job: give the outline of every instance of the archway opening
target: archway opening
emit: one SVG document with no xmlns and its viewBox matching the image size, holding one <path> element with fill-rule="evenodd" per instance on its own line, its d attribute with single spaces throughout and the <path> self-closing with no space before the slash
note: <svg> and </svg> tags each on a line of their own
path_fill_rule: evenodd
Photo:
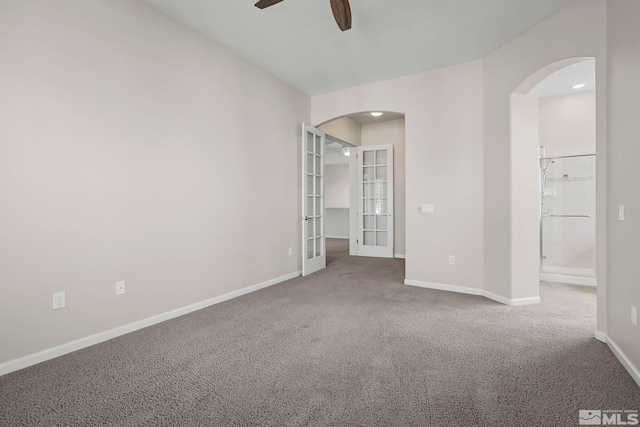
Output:
<svg viewBox="0 0 640 427">
<path fill-rule="evenodd" d="M 534 73 L 522 82 L 511 95 L 511 224 L 512 294 L 521 297 L 540 298 L 540 281 L 585 286 L 596 286 L 596 167 L 596 110 L 595 59 L 587 57 L 565 59 L 552 63 Z M 596 290 L 590 289 L 596 307 Z"/>
<path fill-rule="evenodd" d="M 406 215 L 405 206 L 405 114 L 382 110 L 378 111 L 374 110 L 349 114 L 329 120 L 317 126 L 326 133 L 328 143 L 325 155 L 325 233 L 327 237 L 327 264 L 331 264 L 331 248 L 348 246 L 349 255 L 365 255 L 361 248 L 364 243 L 385 243 L 385 238 L 389 236 L 390 255 L 395 258 L 405 258 Z M 372 193 L 367 201 L 372 207 L 364 206 L 358 195 L 358 163 L 355 155 L 344 155 L 383 145 L 392 145 L 392 160 L 387 170 L 393 175 L 388 178 L 392 185 L 371 183 L 364 186 L 373 191 L 377 188 L 380 193 Z M 363 219 L 359 210 L 381 208 L 381 215 L 372 216 L 365 230 L 358 221 Z M 381 216 L 392 213 L 392 233 L 385 232 L 386 224 Z M 379 164 L 373 169 L 383 173 L 387 168 Z M 383 206 L 387 197 L 392 204 L 387 207 Z M 344 150 L 349 145 L 353 146 L 352 150 Z"/>
</svg>

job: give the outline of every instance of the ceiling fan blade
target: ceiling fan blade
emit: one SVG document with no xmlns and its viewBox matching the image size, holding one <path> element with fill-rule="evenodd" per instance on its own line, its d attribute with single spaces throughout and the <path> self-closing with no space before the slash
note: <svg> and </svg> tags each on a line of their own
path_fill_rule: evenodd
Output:
<svg viewBox="0 0 640 427">
<path fill-rule="evenodd" d="M 330 0 L 332 11 L 337 24 L 342 31 L 345 31 L 351 28 L 351 12 L 349 2 L 348 0 Z"/>
<path fill-rule="evenodd" d="M 265 9 L 263 8 L 269 7 L 282 1 L 284 0 L 260 0 L 254 5 L 260 9 Z"/>
</svg>

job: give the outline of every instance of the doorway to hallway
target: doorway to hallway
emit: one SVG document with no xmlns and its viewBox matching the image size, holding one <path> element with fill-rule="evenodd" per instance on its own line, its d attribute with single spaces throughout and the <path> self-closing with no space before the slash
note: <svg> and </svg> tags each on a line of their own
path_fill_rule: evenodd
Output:
<svg viewBox="0 0 640 427">
<path fill-rule="evenodd" d="M 382 116 L 374 117 L 369 112 L 352 114 L 329 121 L 318 127 L 327 133 L 327 141 L 334 136 L 357 147 L 349 150 L 349 157 L 343 154 L 342 147 L 338 146 L 333 149 L 333 159 L 327 143 L 325 175 L 326 189 L 325 224 L 327 237 L 346 240 L 349 244 L 349 253 L 353 255 L 382 256 L 400 258 L 405 258 L 405 160 L 404 156 L 405 130 L 404 114 L 384 112 Z M 375 146 L 390 145 L 390 150 L 376 152 Z M 376 252 L 381 245 L 387 250 L 387 254 L 371 253 L 370 249 Z M 356 150 L 367 151 L 361 155 L 355 156 Z"/>
</svg>

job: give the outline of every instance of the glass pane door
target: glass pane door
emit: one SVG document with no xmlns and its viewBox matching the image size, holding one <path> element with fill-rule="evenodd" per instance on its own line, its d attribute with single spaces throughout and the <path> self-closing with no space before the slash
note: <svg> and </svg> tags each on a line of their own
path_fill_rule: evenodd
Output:
<svg viewBox="0 0 640 427">
<path fill-rule="evenodd" d="M 393 257 L 393 166 L 392 161 L 393 153 L 391 144 L 386 146 L 359 147 L 359 165 L 360 169 L 359 183 L 360 211 L 359 226 L 361 230 L 358 254 L 368 256 Z"/>
<path fill-rule="evenodd" d="M 303 125 L 303 139 L 302 143 L 303 159 L 303 234 L 303 275 L 310 274 L 326 266 L 326 261 L 324 227 L 324 153 L 325 137 L 323 132 L 316 128 Z"/>
</svg>

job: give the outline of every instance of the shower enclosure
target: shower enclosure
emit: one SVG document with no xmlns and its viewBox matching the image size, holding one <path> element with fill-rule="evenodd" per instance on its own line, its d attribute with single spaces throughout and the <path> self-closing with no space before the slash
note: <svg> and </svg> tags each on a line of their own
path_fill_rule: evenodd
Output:
<svg viewBox="0 0 640 427">
<path fill-rule="evenodd" d="M 595 243 L 595 212 L 596 208 L 595 197 L 595 154 L 544 156 L 544 149 L 542 146 L 540 159 L 541 177 L 541 221 L 540 226 L 541 246 L 541 280 L 547 281 L 591 285 L 595 285 L 595 266 L 596 262 Z"/>
</svg>

